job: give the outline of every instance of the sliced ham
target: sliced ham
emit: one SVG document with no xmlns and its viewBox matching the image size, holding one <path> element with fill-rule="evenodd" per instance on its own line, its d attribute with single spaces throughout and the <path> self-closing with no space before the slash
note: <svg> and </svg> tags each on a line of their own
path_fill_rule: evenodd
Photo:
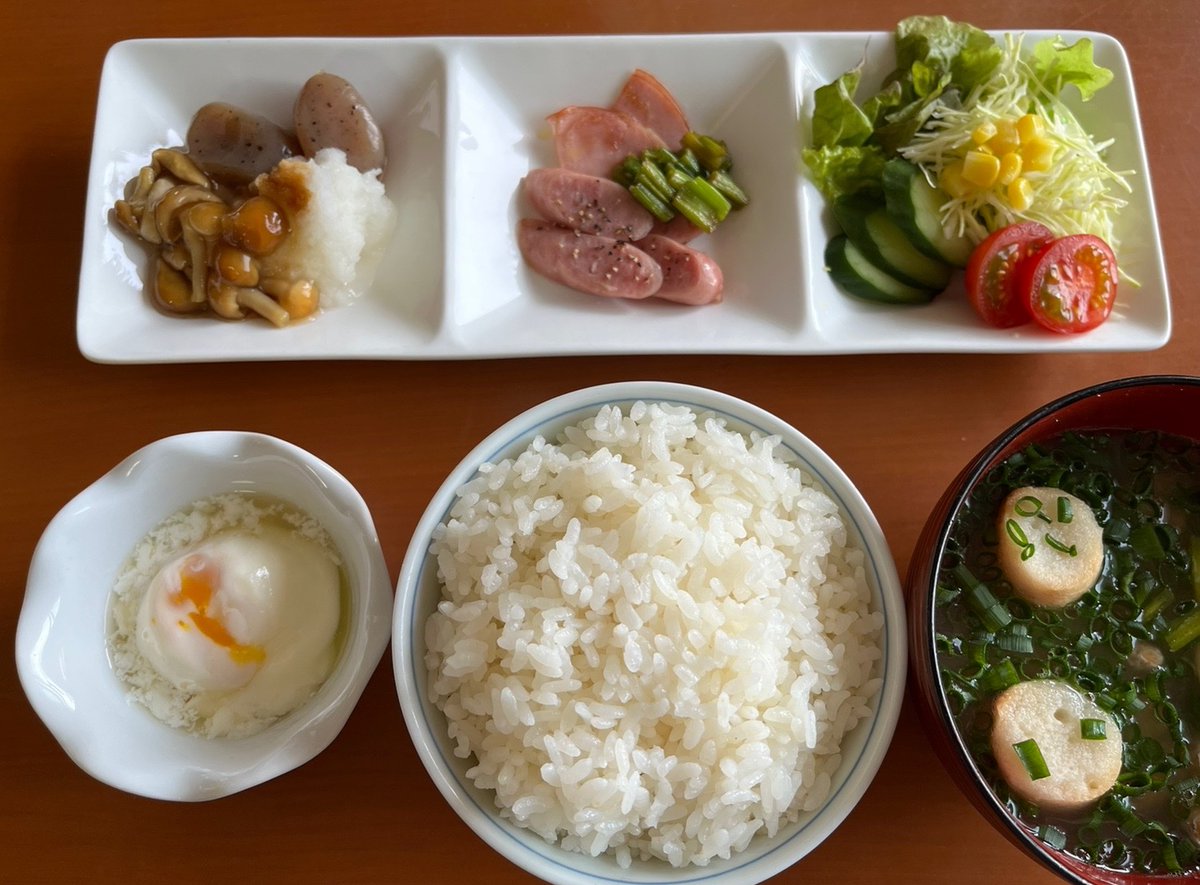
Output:
<svg viewBox="0 0 1200 885">
<path fill-rule="evenodd" d="M 692 305 L 699 305 L 721 302 L 723 295 L 723 275 L 715 261 L 708 256 L 666 237 L 652 234 L 636 244 L 661 266 L 662 284 L 655 295 L 666 300 Z"/>
<path fill-rule="evenodd" d="M 644 70 L 637 69 L 629 78 L 612 106 L 613 110 L 626 114 L 658 134 L 671 150 L 676 151 L 680 149 L 683 136 L 688 132 L 690 127 L 682 110 L 674 98 L 661 82 Z"/>
<path fill-rule="evenodd" d="M 559 165 L 570 170 L 605 178 L 610 177 L 614 168 L 630 155 L 640 155 L 644 150 L 665 147 L 664 141 L 653 131 L 626 114 L 603 108 L 576 106 L 569 106 L 548 117 L 554 136 Z"/>
<path fill-rule="evenodd" d="M 545 219 L 586 233 L 629 241 L 641 239 L 651 231 L 655 219 L 622 185 L 612 180 L 559 168 L 543 168 L 531 171 L 523 181 L 525 192 L 533 206 Z"/>
<path fill-rule="evenodd" d="M 537 272 L 559 283 L 584 292 L 607 297 L 643 299 L 655 294 L 662 287 L 663 273 L 658 264 L 643 251 L 633 245 L 610 238 L 580 232 L 544 221 L 522 219 L 518 225 L 518 244 L 525 261 Z"/>
</svg>

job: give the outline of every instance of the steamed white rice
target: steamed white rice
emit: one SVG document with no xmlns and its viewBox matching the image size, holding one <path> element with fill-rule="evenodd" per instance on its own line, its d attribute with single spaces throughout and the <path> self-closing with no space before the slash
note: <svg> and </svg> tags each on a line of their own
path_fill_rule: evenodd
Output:
<svg viewBox="0 0 1200 885">
<path fill-rule="evenodd" d="M 826 800 L 844 735 L 867 716 L 880 685 L 882 621 L 865 578 L 863 551 L 850 540 L 838 506 L 805 472 L 780 460 L 778 439 L 728 431 L 723 420 L 679 405 L 637 403 L 626 412 L 611 406 L 564 432 L 556 444 L 539 437 L 518 457 L 487 465 L 463 489 L 432 543 L 444 596 L 424 628 L 431 699 L 446 715 L 456 756 L 475 759 L 467 774 L 478 787 L 493 791 L 501 815 L 568 849 L 594 855 L 610 851 L 624 867 L 635 859 L 660 858 L 679 866 L 726 858 Z"/>
</svg>

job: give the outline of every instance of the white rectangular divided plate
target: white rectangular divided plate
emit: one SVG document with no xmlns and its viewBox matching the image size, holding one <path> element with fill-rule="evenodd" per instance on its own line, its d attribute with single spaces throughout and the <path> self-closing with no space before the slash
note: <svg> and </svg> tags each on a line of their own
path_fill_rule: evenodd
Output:
<svg viewBox="0 0 1200 885">
<path fill-rule="evenodd" d="M 1079 117 L 1098 137 L 1116 139 L 1108 157 L 1114 168 L 1131 171 L 1134 191 L 1118 224 L 1123 269 L 1142 286 L 1123 285 L 1112 318 L 1090 334 L 1062 337 L 1031 327 L 1002 331 L 985 328 L 965 302 L 960 280 L 928 306 L 879 306 L 847 296 L 833 286 L 823 266 L 823 249 L 835 230 L 826 203 L 803 172 L 799 151 L 808 139 L 811 93 L 866 57 L 863 94 L 893 67 L 892 37 L 886 33 L 816 33 L 595 37 L 154 40 L 119 43 L 104 64 L 89 179 L 77 320 L 78 345 L 89 360 L 124 363 L 351 358 L 413 359 L 640 353 L 760 353 L 1132 351 L 1161 347 L 1170 336 L 1169 297 L 1134 90 L 1124 49 L 1107 35 L 1064 31 L 1066 39 L 1093 38 L 1097 62 L 1115 71 L 1114 81 L 1087 104 L 1074 104 Z M 208 101 L 227 101 L 285 124 L 300 86 L 319 69 L 334 72 L 354 83 L 375 112 L 386 136 L 390 158 L 384 182 L 400 218 L 372 290 L 354 304 L 280 331 L 264 323 L 170 318 L 152 309 L 141 288 L 149 263 L 143 248 L 109 222 L 109 208 L 155 146 L 181 144 L 192 114 Z M 675 94 L 694 128 L 727 140 L 753 205 L 695 244 L 718 260 L 727 282 L 724 303 L 700 307 L 603 299 L 571 291 L 531 273 L 522 263 L 513 236 L 518 218 L 534 215 L 520 195 L 519 181 L 530 169 L 555 163 L 545 117 L 567 104 L 607 105 L 637 66 L 654 73 Z M 1053 34 L 1030 32 L 1027 42 Z"/>
</svg>

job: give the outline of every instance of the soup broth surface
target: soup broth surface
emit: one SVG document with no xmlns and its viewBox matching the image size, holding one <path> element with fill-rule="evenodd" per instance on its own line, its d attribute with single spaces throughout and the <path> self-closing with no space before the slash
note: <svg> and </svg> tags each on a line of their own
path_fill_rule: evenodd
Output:
<svg viewBox="0 0 1200 885">
<path fill-rule="evenodd" d="M 967 748 L 999 798 L 1019 821 L 1044 841 L 1093 864 L 1115 870 L 1168 873 L 1200 871 L 1200 802 L 1200 683 L 1197 672 L 1200 625 L 1200 444 L 1190 439 L 1141 431 L 1099 431 L 1067 434 L 1018 452 L 983 477 L 955 516 L 938 575 L 935 621 L 940 680 Z M 1119 783 L 1093 806 L 1076 815 L 1052 815 L 1017 798 L 1000 775 L 990 744 L 993 700 L 1009 683 L 1051 677 L 1071 683 L 1114 717 L 1125 743 Z M 997 513 L 1008 492 L 1027 485 L 1059 488 L 1089 503 L 1104 533 L 1104 566 L 1095 587 L 1063 609 L 1038 608 L 1017 597 L 998 563 L 998 545 L 1013 542 L 996 531 Z M 989 609 L 987 592 L 999 605 Z"/>
</svg>

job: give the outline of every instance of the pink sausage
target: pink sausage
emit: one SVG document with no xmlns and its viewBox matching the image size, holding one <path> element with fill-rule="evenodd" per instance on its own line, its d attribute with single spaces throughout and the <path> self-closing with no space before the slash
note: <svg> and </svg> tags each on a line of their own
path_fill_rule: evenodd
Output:
<svg viewBox="0 0 1200 885">
<path fill-rule="evenodd" d="M 605 178 L 610 176 L 614 168 L 630 155 L 640 155 L 644 150 L 666 146 L 661 138 L 636 120 L 622 113 L 602 108 L 569 106 L 548 117 L 554 136 L 559 165 L 570 170 Z"/>
<path fill-rule="evenodd" d="M 676 214 L 672 219 L 666 222 L 655 222 L 652 233 L 666 237 L 682 244 L 686 244 L 704 233 L 701 229 L 697 228 L 682 214 Z"/>
<path fill-rule="evenodd" d="M 610 238 L 583 233 L 539 220 L 523 219 L 519 222 L 517 240 L 523 257 L 533 270 L 557 282 L 580 291 L 607 297 L 643 299 L 655 294 L 662 287 L 663 273 L 659 265 L 640 249 L 630 244 Z"/>
<path fill-rule="evenodd" d="M 628 79 L 611 109 L 624 113 L 638 121 L 659 135 L 670 149 L 679 151 L 683 136 L 688 132 L 690 127 L 680 106 L 663 84 L 645 70 L 637 69 Z"/>
<path fill-rule="evenodd" d="M 723 275 L 718 265 L 710 257 L 666 237 L 652 234 L 636 244 L 662 267 L 662 286 L 655 294 L 659 298 L 689 305 L 700 305 L 720 302 L 723 297 Z"/>
<path fill-rule="evenodd" d="M 615 181 L 559 168 L 542 168 L 531 171 L 524 180 L 525 192 L 534 208 L 546 219 L 582 232 L 622 240 L 637 240 L 647 236 L 654 223 L 654 217 L 632 197 L 627 189 Z"/>
</svg>

